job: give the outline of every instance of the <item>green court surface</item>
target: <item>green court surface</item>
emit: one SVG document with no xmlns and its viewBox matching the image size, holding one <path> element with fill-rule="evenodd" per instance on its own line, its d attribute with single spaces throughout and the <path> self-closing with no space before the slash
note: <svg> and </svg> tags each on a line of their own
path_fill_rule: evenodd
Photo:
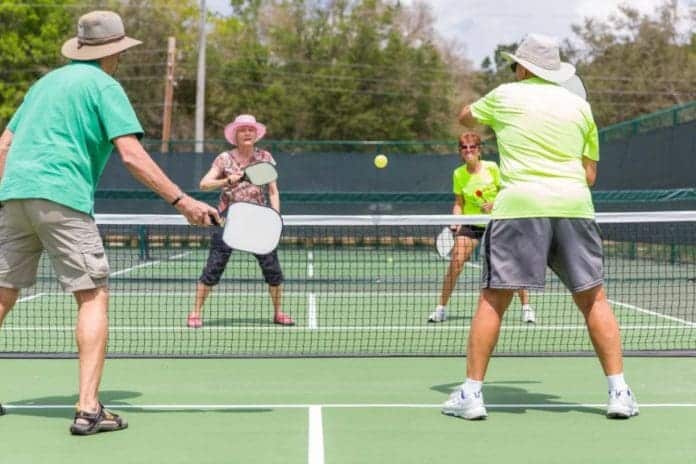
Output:
<svg viewBox="0 0 696 464">
<path fill-rule="evenodd" d="M 129 419 L 130 427 L 125 431 L 88 437 L 73 437 L 67 434 L 75 398 L 76 360 L 0 360 L 2 379 L 0 397 L 9 414 L 0 418 L 0 462 L 16 464 L 45 462 L 58 463 L 276 463 L 291 464 L 484 462 L 489 463 L 688 463 L 696 458 L 696 365 L 692 358 L 627 358 L 625 373 L 641 404 L 641 415 L 626 421 L 611 421 L 603 416 L 607 385 L 595 358 L 493 358 L 483 392 L 490 408 L 487 421 L 470 422 L 441 415 L 438 407 L 463 377 L 464 360 L 455 358 L 399 358 L 156 360 L 108 360 L 102 388 L 102 400 Z"/>
</svg>

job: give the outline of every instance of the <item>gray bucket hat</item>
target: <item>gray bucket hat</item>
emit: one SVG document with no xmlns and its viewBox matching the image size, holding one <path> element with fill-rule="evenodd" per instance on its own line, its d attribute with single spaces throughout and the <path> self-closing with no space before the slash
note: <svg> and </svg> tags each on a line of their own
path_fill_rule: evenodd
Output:
<svg viewBox="0 0 696 464">
<path fill-rule="evenodd" d="M 142 42 L 126 36 L 122 19 L 117 13 L 109 11 L 93 11 L 80 17 L 78 23 L 78 30 L 77 37 L 70 39 L 63 44 L 61 52 L 67 58 L 84 61 L 99 59 L 122 52 L 127 49 L 141 44 Z"/>
<path fill-rule="evenodd" d="M 501 54 L 506 60 L 519 63 L 535 75 L 545 80 L 556 83 L 562 83 L 568 81 L 575 73 L 575 67 L 568 63 L 561 61 L 558 41 L 551 37 L 533 33 L 526 36 L 513 55 L 507 52 L 501 52 Z"/>
</svg>

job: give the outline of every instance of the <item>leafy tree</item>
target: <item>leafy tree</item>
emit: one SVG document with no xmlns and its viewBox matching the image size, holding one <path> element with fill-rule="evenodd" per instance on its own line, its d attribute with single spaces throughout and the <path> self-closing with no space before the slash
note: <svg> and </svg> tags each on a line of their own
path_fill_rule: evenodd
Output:
<svg viewBox="0 0 696 464">
<path fill-rule="evenodd" d="M 0 126 L 4 127 L 21 103 L 28 88 L 37 79 L 63 61 L 60 55 L 59 44 L 75 31 L 74 8 L 70 7 L 71 2 L 60 0 L 33 0 L 29 6 L 15 0 L 3 0 L 0 4 Z"/>
<path fill-rule="evenodd" d="M 653 15 L 645 15 L 627 5 L 620 6 L 617 12 L 604 21 L 588 19 L 572 28 L 583 44 L 576 48 L 570 47 L 566 50 L 578 58 L 578 68 L 586 81 L 596 119 L 601 126 L 624 120 L 696 99 L 696 94 L 693 85 L 696 80 L 696 54 L 694 50 L 693 18 L 679 16 L 676 0 L 668 0 L 659 5 Z M 680 21 L 686 23 L 689 36 L 685 37 L 680 32 Z"/>
</svg>

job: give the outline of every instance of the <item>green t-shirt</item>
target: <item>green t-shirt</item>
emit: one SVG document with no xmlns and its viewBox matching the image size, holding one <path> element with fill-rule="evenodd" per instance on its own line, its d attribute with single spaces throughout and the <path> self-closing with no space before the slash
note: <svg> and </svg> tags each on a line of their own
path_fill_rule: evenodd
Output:
<svg viewBox="0 0 696 464">
<path fill-rule="evenodd" d="M 491 214 L 494 219 L 538 217 L 594 218 L 594 209 L 582 162 L 583 156 L 595 161 L 599 160 L 598 134 L 589 103 L 560 86 L 535 77 L 522 81 L 501 85 L 471 105 L 472 115 L 482 124 L 490 126 L 496 134 L 500 157 L 501 189 Z"/>
<path fill-rule="evenodd" d="M 36 198 L 46 199 L 88 214 L 93 214 L 94 193 L 106 163 L 113 149 L 112 139 L 131 134 L 142 135 L 143 130 L 121 85 L 101 69 L 96 62 L 79 62 L 75 61 L 47 74 L 30 88 L 22 104 L 12 118 L 8 126 L 13 135 L 0 188 L 0 200 Z"/>
<path fill-rule="evenodd" d="M 479 171 L 475 173 L 469 173 L 466 164 L 462 165 L 453 172 L 453 193 L 462 197 L 464 201 L 464 206 L 462 212 L 465 215 L 477 215 L 486 214 L 481 210 L 481 206 L 487 202 L 493 202 L 498 194 L 500 182 L 500 174 L 498 166 L 494 162 L 488 161 L 480 161 L 481 165 Z"/>
</svg>

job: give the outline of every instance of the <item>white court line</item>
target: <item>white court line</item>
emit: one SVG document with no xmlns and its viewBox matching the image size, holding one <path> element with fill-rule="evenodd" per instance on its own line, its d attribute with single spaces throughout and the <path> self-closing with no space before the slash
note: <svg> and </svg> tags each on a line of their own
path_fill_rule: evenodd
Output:
<svg viewBox="0 0 696 464">
<path fill-rule="evenodd" d="M 307 294 L 308 302 L 308 317 L 307 328 L 312 330 L 316 330 L 318 328 L 317 309 L 316 295 L 311 292 Z"/>
<path fill-rule="evenodd" d="M 316 329 L 318 325 L 317 314 L 317 305 L 316 294 L 310 291 L 307 295 L 307 327 L 310 329 Z M 314 277 L 313 252 L 308 250 L 307 255 L 307 278 L 311 280 Z"/>
<path fill-rule="evenodd" d="M 220 332 L 230 331 L 235 332 L 250 332 L 303 331 L 310 330 L 315 331 L 338 332 L 372 331 L 379 332 L 402 331 L 424 331 L 429 332 L 470 330 L 470 325 L 456 326 L 450 325 L 446 326 L 425 325 L 421 326 L 360 326 L 286 327 L 237 326 L 206 326 L 193 330 L 184 326 L 109 326 L 109 332 L 155 332 L 170 331 L 187 333 Z M 500 330 L 505 331 L 566 331 L 587 330 L 585 325 L 552 326 L 532 325 L 504 326 Z M 75 327 L 69 326 L 3 326 L 3 331 L 73 331 Z M 621 326 L 621 331 L 642 330 L 685 329 L 684 325 L 639 325 L 633 326 Z"/>
<path fill-rule="evenodd" d="M 696 327 L 696 322 L 687 321 L 687 320 L 668 315 L 658 312 L 650 310 L 645 309 L 631 304 L 625 303 L 610 299 L 607 300 L 611 303 L 615 305 L 625 307 L 632 310 L 642 313 L 673 321 L 682 323 L 688 327 Z"/>
<path fill-rule="evenodd" d="M 314 277 L 313 253 L 313 252 L 308 250 L 307 255 L 307 277 L 310 278 L 310 279 Z"/>
<path fill-rule="evenodd" d="M 199 410 L 248 410 L 271 409 L 308 409 L 315 408 L 328 409 L 424 409 L 441 408 L 443 404 L 377 403 L 373 404 L 365 403 L 345 404 L 335 403 L 333 404 L 197 404 L 149 404 L 145 405 L 125 404 L 106 404 L 106 408 L 118 410 L 133 410 L 137 411 L 158 410 L 182 411 Z M 509 404 L 486 404 L 487 409 L 554 409 L 574 407 L 579 408 L 605 408 L 607 403 L 513 403 Z M 28 405 L 5 403 L 2 406 L 9 410 L 65 409 L 74 410 L 75 404 L 36 404 Z M 640 408 L 696 408 L 696 403 L 639 403 Z"/>
<path fill-rule="evenodd" d="M 325 460 L 324 455 L 324 441 L 323 434 L 322 411 L 322 407 L 318 405 L 309 406 L 309 417 L 308 450 L 308 464 L 324 464 Z"/>
</svg>

